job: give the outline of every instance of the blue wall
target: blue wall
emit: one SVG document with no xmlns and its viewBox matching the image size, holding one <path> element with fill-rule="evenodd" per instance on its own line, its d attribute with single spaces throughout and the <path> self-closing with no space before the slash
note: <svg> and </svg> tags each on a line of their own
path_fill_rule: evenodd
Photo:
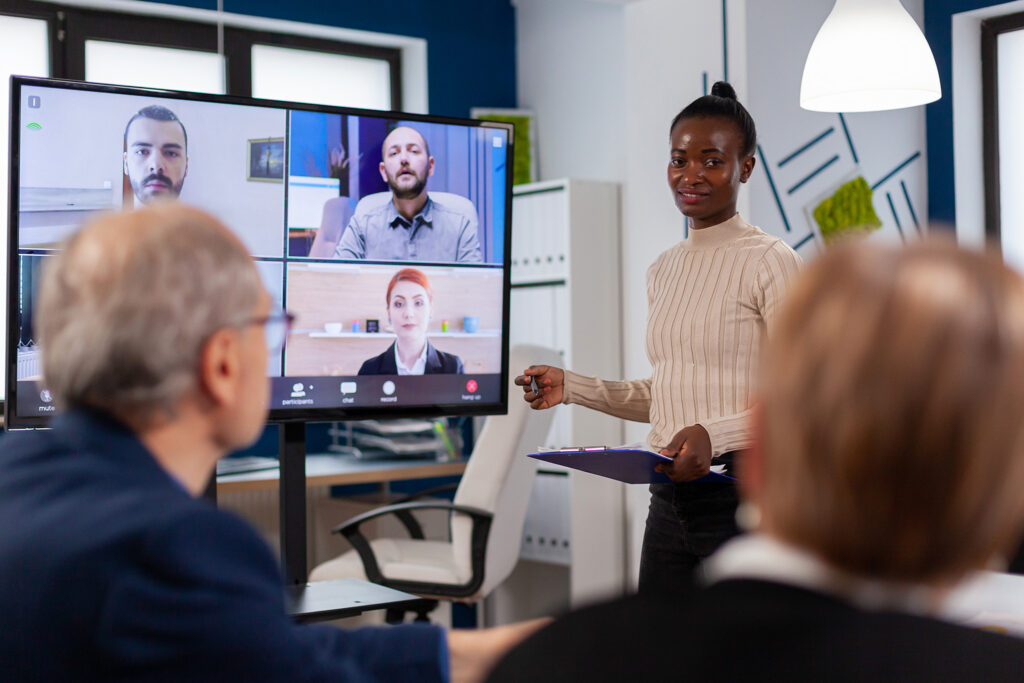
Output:
<svg viewBox="0 0 1024 683">
<path fill-rule="evenodd" d="M 929 221 L 955 224 L 955 205 L 953 135 L 952 70 L 952 54 L 951 17 L 957 13 L 1002 4 L 1005 0 L 928 0 L 924 4 L 924 32 L 935 56 L 941 84 L 942 97 L 937 101 L 926 106 L 928 171 L 928 207 Z"/>
<path fill-rule="evenodd" d="M 515 37 L 515 15 L 510 0 L 377 0 L 304 0 L 300 2 L 282 2 L 278 0 L 224 0 L 224 12 L 416 37 L 427 40 L 429 114 L 468 117 L 471 106 L 516 107 Z M 168 0 L 167 4 L 216 10 L 216 0 Z"/>
</svg>

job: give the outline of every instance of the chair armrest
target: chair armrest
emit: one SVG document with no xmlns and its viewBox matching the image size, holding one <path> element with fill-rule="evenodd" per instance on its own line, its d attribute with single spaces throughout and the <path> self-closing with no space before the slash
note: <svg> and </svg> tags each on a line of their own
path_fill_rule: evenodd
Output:
<svg viewBox="0 0 1024 683">
<path fill-rule="evenodd" d="M 481 518 L 489 520 L 494 517 L 492 513 L 478 508 L 456 504 L 446 501 L 432 501 L 428 502 L 411 502 L 397 503 L 377 508 L 352 518 L 332 528 L 331 533 L 341 533 L 347 536 L 350 528 L 356 528 L 366 521 L 389 514 L 396 514 L 402 511 L 408 511 L 426 509 L 440 509 L 467 514 L 474 518 Z"/>
<path fill-rule="evenodd" d="M 354 517 L 332 529 L 332 533 L 342 533 L 357 552 L 362 562 L 367 579 L 371 582 L 419 594 L 466 597 L 474 594 L 483 582 L 487 540 L 493 516 L 490 512 L 477 508 L 441 501 L 399 503 L 382 507 Z M 471 536 L 471 555 L 472 575 L 468 583 L 454 586 L 401 580 L 390 580 L 383 576 L 369 541 L 360 530 L 360 526 L 366 521 L 386 515 L 402 513 L 420 509 L 440 509 L 467 514 L 473 521 Z"/>
<path fill-rule="evenodd" d="M 411 538 L 416 539 L 423 540 L 425 537 L 422 527 L 409 510 L 400 510 L 395 513 L 396 517 L 401 521 L 409 533 Z M 453 484 L 442 485 L 422 490 L 396 500 L 391 504 L 400 504 L 412 501 L 446 491 L 457 489 L 459 483 L 451 483 Z"/>
<path fill-rule="evenodd" d="M 394 501 L 394 504 L 400 504 L 413 501 L 424 497 L 451 490 L 456 490 L 459 484 L 458 482 L 450 484 L 441 485 L 425 489 L 411 494 Z"/>
</svg>

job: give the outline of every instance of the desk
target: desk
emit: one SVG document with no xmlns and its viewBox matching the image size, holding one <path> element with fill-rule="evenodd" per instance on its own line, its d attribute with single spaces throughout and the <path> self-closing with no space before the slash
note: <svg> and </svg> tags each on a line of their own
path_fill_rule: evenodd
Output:
<svg viewBox="0 0 1024 683">
<path fill-rule="evenodd" d="M 386 482 L 390 481 L 461 475 L 464 471 L 468 461 L 463 458 L 445 461 L 418 459 L 363 459 L 348 455 L 315 454 L 306 456 L 306 487 Z M 266 490 L 279 488 L 279 473 L 277 469 L 217 476 L 217 492 Z"/>
<path fill-rule="evenodd" d="M 346 578 L 295 585 L 286 587 L 286 594 L 289 599 L 289 613 L 298 622 L 309 622 L 343 618 L 357 615 L 367 611 L 400 607 L 410 607 L 424 599 L 417 596 L 358 579 Z"/>
</svg>

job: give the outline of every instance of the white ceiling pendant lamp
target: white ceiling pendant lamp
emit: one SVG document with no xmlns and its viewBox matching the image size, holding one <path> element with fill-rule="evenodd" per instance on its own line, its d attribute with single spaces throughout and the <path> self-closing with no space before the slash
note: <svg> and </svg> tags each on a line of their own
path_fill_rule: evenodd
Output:
<svg viewBox="0 0 1024 683">
<path fill-rule="evenodd" d="M 938 99 L 942 95 L 934 57 L 921 30 L 899 0 L 836 0 L 834 7 L 817 34 L 808 54 L 801 83 L 800 107 L 814 111 L 837 112 L 857 112 L 896 109 L 924 104 Z"/>
</svg>

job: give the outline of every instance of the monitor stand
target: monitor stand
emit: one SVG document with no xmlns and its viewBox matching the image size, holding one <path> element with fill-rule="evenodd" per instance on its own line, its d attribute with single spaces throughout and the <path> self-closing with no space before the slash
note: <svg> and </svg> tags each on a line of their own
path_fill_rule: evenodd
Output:
<svg viewBox="0 0 1024 683">
<path fill-rule="evenodd" d="M 306 435 L 304 422 L 288 422 L 279 424 L 279 505 L 281 565 L 286 585 L 306 584 L 308 577 L 307 548 L 306 489 Z M 216 471 L 214 469 L 202 495 L 216 506 L 217 498 Z"/>
<path fill-rule="evenodd" d="M 307 554 L 306 483 L 306 435 L 304 422 L 288 422 L 279 424 L 279 525 L 281 556 L 281 565 L 286 585 L 305 584 L 308 577 Z M 203 495 L 216 506 L 217 496 L 216 471 L 211 476 Z"/>
<path fill-rule="evenodd" d="M 306 426 L 304 422 L 284 422 L 279 425 L 279 451 L 280 459 L 279 482 L 281 564 L 286 585 L 305 584 L 308 578 L 307 553 L 306 482 Z"/>
</svg>

